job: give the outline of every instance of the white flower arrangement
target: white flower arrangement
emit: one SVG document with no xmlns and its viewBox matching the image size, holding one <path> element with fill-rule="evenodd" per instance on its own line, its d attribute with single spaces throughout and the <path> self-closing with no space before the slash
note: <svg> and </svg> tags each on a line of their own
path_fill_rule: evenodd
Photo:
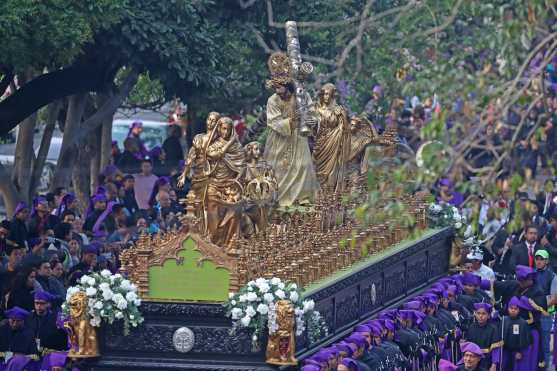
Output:
<svg viewBox="0 0 557 371">
<path fill-rule="evenodd" d="M 104 270 L 99 273 L 93 273 L 82 276 L 77 285 L 70 287 L 67 291 L 66 300 L 62 305 L 63 314 L 69 317 L 69 309 L 68 302 L 73 294 L 80 291 L 85 292 L 89 299 L 88 305 L 89 309 L 90 324 L 95 327 L 99 327 L 103 321 L 111 324 L 116 320 L 122 320 L 124 325 L 124 335 L 128 335 L 130 327 L 136 327 L 144 321 L 139 309 L 141 302 L 137 294 L 137 287 L 118 273 L 113 275 L 109 270 Z"/>
<path fill-rule="evenodd" d="M 227 314 L 233 321 L 232 333 L 239 328 L 246 328 L 250 330 L 254 348 L 257 348 L 258 340 L 261 336 L 266 325 L 270 335 L 274 334 L 278 328 L 276 321 L 276 301 L 281 300 L 287 300 L 291 302 L 294 308 L 296 323 L 296 335 L 301 336 L 307 328 L 311 343 L 315 341 L 328 331 L 323 320 L 315 308 L 314 300 L 303 300 L 302 292 L 295 283 L 285 283 L 277 277 L 270 279 L 260 278 L 249 282 L 236 293 L 230 293 L 228 301 L 224 304 L 227 310 Z"/>
</svg>

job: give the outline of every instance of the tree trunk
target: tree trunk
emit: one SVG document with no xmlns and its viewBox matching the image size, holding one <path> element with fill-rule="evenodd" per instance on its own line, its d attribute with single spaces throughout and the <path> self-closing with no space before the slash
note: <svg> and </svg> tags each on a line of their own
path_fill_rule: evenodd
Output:
<svg viewBox="0 0 557 371">
<path fill-rule="evenodd" d="M 12 181 L 9 173 L 5 167 L 0 163 L 0 191 L 6 211 L 6 215 L 10 218 L 13 214 L 14 211 L 17 204 L 20 199 L 20 197 Z"/>
<path fill-rule="evenodd" d="M 113 116 L 107 118 L 102 125 L 101 136 L 101 149 L 100 153 L 101 155 L 100 168 L 104 169 L 107 165 L 112 163 L 112 130 Z"/>
<path fill-rule="evenodd" d="M 62 145 L 53 181 L 50 188 L 52 190 L 58 187 L 68 187 L 71 181 L 73 165 L 78 153 L 77 147 L 73 141 L 73 137 L 78 135 L 82 118 L 84 112 L 87 95 L 85 94 L 81 94 L 77 95 L 71 96 L 69 100 Z"/>
<path fill-rule="evenodd" d="M 37 120 L 36 112 L 24 120 L 20 125 L 17 139 L 14 162 L 14 166 L 12 174 L 12 180 L 15 187 L 22 198 L 23 201 L 29 202 L 30 198 L 29 196 L 32 164 L 34 160 L 33 142 L 35 125 Z"/>
<path fill-rule="evenodd" d="M 95 131 L 94 135 L 88 137 L 88 145 L 90 152 L 90 167 L 89 165 L 90 173 L 90 193 L 94 192 L 98 184 L 98 176 L 100 172 L 101 155 L 100 151 L 101 143 L 102 127 L 98 127 Z"/>
<path fill-rule="evenodd" d="M 86 140 L 83 140 L 76 154 L 76 160 L 73 167 L 73 172 L 72 176 L 74 192 L 80 204 L 84 207 L 87 205 L 90 193 L 90 174 L 91 152 Z"/>
<path fill-rule="evenodd" d="M 50 104 L 47 109 L 47 114 L 45 127 L 36 159 L 33 163 L 32 171 L 30 183 L 29 196 L 30 197 L 35 193 L 44 168 L 53 134 L 59 113 L 62 107 L 62 101 L 57 101 Z"/>
</svg>

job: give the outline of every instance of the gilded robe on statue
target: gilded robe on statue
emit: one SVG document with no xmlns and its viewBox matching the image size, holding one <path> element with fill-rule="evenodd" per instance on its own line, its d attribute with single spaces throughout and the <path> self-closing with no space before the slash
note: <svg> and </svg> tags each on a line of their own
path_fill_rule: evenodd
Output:
<svg viewBox="0 0 557 371">
<path fill-rule="evenodd" d="M 242 196 L 242 188 L 239 179 L 245 168 L 245 152 L 234 133 L 233 123 L 231 119 L 226 116 L 218 120 L 217 129 L 217 139 L 207 147 L 207 157 L 210 169 L 208 175 L 207 198 L 207 228 L 213 243 L 223 246 L 228 245 L 234 235 L 239 236 L 241 210 L 239 206 Z"/>
<path fill-rule="evenodd" d="M 350 154 L 350 147 L 351 133 L 346 111 L 343 107 L 336 103 L 335 97 L 336 93 L 336 89 L 333 84 L 328 83 L 321 88 L 315 110 L 319 119 L 319 126 L 314 154 L 317 177 L 322 185 L 326 185 L 331 189 L 335 191 L 341 191 L 344 184 L 347 164 Z"/>
<path fill-rule="evenodd" d="M 297 123 L 290 118 L 295 110 L 295 99 L 292 94 L 284 101 L 276 92 L 267 100 L 267 120 L 268 134 L 265 146 L 264 159 L 274 170 L 278 185 L 278 202 L 280 206 L 290 206 L 296 201 L 311 201 L 319 188 L 310 151 L 307 137 L 300 135 Z"/>
</svg>

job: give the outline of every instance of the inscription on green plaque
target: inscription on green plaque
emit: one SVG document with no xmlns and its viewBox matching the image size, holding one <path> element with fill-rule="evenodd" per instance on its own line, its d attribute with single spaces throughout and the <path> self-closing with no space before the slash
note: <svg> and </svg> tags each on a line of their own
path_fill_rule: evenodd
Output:
<svg viewBox="0 0 557 371">
<path fill-rule="evenodd" d="M 154 299 L 185 301 L 224 301 L 228 298 L 229 286 L 229 271 L 221 267 L 217 267 L 213 262 L 206 260 L 199 262 L 202 257 L 201 253 L 195 250 L 196 242 L 190 237 L 183 242 L 183 249 L 178 252 L 178 259 L 167 259 L 162 266 L 153 266 L 149 268 L 149 298 Z"/>
</svg>

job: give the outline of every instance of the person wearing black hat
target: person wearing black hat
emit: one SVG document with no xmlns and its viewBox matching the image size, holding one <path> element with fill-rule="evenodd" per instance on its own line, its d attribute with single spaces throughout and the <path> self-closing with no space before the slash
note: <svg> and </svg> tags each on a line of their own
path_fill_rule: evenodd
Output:
<svg viewBox="0 0 557 371">
<path fill-rule="evenodd" d="M 62 351 L 67 350 L 67 336 L 64 330 L 57 327 L 57 313 L 53 311 L 51 306 L 56 297 L 43 290 L 37 290 L 34 294 L 34 309 L 25 321 L 26 327 L 31 330 L 38 349 L 43 355 L 51 351 Z"/>
</svg>

